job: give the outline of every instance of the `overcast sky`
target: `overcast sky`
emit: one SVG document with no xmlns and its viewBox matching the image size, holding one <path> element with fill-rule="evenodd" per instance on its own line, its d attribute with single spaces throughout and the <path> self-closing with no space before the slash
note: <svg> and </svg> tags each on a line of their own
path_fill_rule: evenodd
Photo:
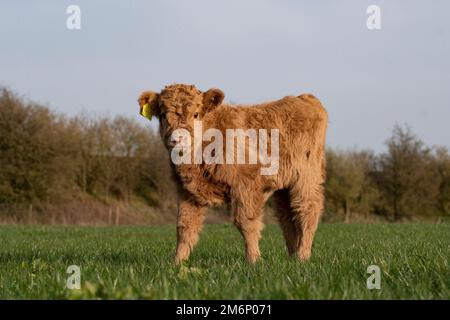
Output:
<svg viewBox="0 0 450 320">
<path fill-rule="evenodd" d="M 416 134 L 428 144 L 450 145 L 450 25 L 449 21 L 450 1 L 413 1 L 409 0 L 369 1 L 296 1 L 292 0 L 156 1 L 2 1 L 0 5 L 0 86 L 6 86 L 27 98 L 47 105 L 58 112 L 74 115 L 83 112 L 100 116 L 122 114 L 144 121 L 138 115 L 137 96 L 144 89 L 160 90 L 164 85 L 176 82 L 195 84 L 201 91 L 216 86 L 224 91 L 228 102 L 255 103 L 280 98 L 287 95 L 311 92 L 321 100 L 331 115 L 327 141 L 331 146 L 345 148 L 357 147 L 381 150 L 395 123 L 408 123 Z M 67 30 L 66 25 L 66 7 L 75 3 L 81 7 L 81 30 Z M 381 7 L 381 30 L 368 30 L 366 9 L 371 3 Z M 157 127 L 154 120 L 150 125 Z"/>
</svg>

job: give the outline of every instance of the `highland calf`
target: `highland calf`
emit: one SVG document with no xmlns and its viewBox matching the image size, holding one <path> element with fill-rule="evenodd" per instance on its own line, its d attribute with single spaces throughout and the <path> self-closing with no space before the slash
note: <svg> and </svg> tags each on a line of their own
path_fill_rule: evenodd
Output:
<svg viewBox="0 0 450 320">
<path fill-rule="evenodd" d="M 211 129 L 221 132 L 223 137 L 230 138 L 226 133 L 227 129 L 256 130 L 265 129 L 271 139 L 275 128 L 278 136 L 268 147 L 267 154 L 278 148 L 277 170 L 269 175 L 261 174 L 261 170 L 267 163 L 247 161 L 243 163 L 197 162 L 172 163 L 174 175 L 178 182 L 179 205 L 177 221 L 177 246 L 175 260 L 177 264 L 188 258 L 198 239 L 207 207 L 230 201 L 232 206 L 234 223 L 244 238 L 246 256 L 249 262 L 254 262 L 260 257 L 259 244 L 260 234 L 263 227 L 262 217 L 264 204 L 270 196 L 274 195 L 276 206 L 276 214 L 282 229 L 288 252 L 303 261 L 310 257 L 312 244 L 323 207 L 323 185 L 325 177 L 325 158 L 324 149 L 328 115 L 319 101 L 313 95 L 288 96 L 276 101 L 248 106 L 234 106 L 223 103 L 224 95 L 220 89 L 211 89 L 203 93 L 192 85 L 175 84 L 166 87 L 159 93 L 149 91 L 142 93 L 138 100 L 141 108 L 141 114 L 150 117 L 154 115 L 159 119 L 161 136 L 168 151 L 173 155 L 182 143 L 174 133 L 180 128 L 194 136 L 196 123 L 201 122 L 202 134 Z M 208 143 L 203 140 L 200 144 L 188 145 L 193 156 Z M 245 157 L 250 158 L 254 148 L 249 141 L 244 141 Z M 259 148 L 265 142 L 258 141 Z M 222 150 L 212 150 L 213 154 Z M 279 144 L 274 146 L 274 141 Z"/>
</svg>

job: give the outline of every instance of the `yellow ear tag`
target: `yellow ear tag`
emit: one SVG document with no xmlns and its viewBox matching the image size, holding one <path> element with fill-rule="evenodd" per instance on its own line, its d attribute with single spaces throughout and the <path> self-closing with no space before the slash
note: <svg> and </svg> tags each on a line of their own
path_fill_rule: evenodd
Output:
<svg viewBox="0 0 450 320">
<path fill-rule="evenodd" d="M 143 105 L 140 111 L 140 114 L 146 118 L 150 120 L 152 119 L 153 114 L 152 109 L 149 103 L 147 103 Z"/>
</svg>

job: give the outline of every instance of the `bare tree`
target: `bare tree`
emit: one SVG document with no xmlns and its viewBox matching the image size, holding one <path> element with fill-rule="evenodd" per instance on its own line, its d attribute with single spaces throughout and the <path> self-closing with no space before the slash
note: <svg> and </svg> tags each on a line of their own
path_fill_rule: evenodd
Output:
<svg viewBox="0 0 450 320">
<path fill-rule="evenodd" d="M 379 157 L 379 173 L 378 178 L 379 186 L 388 204 L 388 209 L 393 215 L 394 220 L 398 220 L 403 217 L 408 217 L 415 215 L 430 213 L 439 191 L 438 187 L 436 171 L 433 169 L 431 159 L 431 150 L 425 146 L 423 142 L 413 134 L 409 127 L 403 128 L 396 125 L 393 131 L 392 137 L 387 140 L 388 151 Z"/>
</svg>

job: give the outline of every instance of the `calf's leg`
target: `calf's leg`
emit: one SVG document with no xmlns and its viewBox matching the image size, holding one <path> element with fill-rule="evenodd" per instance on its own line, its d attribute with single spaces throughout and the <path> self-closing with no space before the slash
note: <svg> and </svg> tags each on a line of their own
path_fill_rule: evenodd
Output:
<svg viewBox="0 0 450 320">
<path fill-rule="evenodd" d="M 179 201 L 179 204 L 177 220 L 177 246 L 175 258 L 175 263 L 179 264 L 188 258 L 193 248 L 196 244 L 198 240 L 198 236 L 202 228 L 204 219 L 205 208 L 204 206 L 200 206 L 190 199 L 182 196 Z"/>
<path fill-rule="evenodd" d="M 294 255 L 297 251 L 298 244 L 299 240 L 299 234 L 297 231 L 294 221 L 294 215 L 292 209 L 291 210 L 289 191 L 286 189 L 276 191 L 274 195 L 275 209 L 275 214 L 280 224 L 283 234 L 288 252 L 290 256 Z"/>
<path fill-rule="evenodd" d="M 294 221 L 297 231 L 299 239 L 296 251 L 297 257 L 302 261 L 307 261 L 310 257 L 313 240 L 320 218 L 323 208 L 323 203 L 324 199 L 323 194 L 322 178 L 319 176 L 310 175 L 303 179 L 299 179 L 290 189 L 291 206 L 294 212 Z"/>
<path fill-rule="evenodd" d="M 259 241 L 261 237 L 261 232 L 263 228 L 262 215 L 262 210 L 263 204 L 262 195 L 257 194 L 257 195 L 248 194 L 244 200 L 241 198 L 236 198 L 232 200 L 234 215 L 234 223 L 240 232 L 244 239 L 245 245 L 246 258 L 250 263 L 254 263 L 260 258 Z"/>
</svg>

